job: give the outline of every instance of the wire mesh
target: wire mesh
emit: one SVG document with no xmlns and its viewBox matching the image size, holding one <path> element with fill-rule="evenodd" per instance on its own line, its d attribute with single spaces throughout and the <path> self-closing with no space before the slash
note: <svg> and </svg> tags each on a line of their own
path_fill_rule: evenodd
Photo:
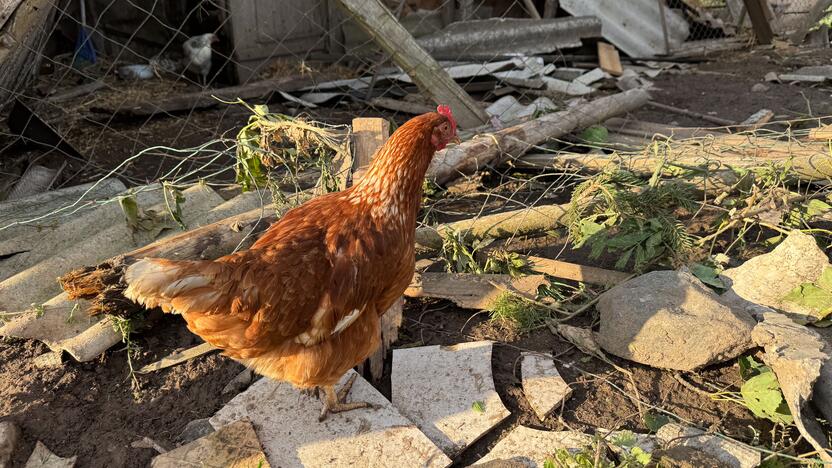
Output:
<svg viewBox="0 0 832 468">
<path fill-rule="evenodd" d="M 117 176 L 130 187 L 162 180 L 181 185 L 202 180 L 218 186 L 233 184 L 237 133 L 252 115 L 246 107 L 222 102 L 212 96 L 233 100 L 238 90 L 263 85 L 243 101 L 268 102 L 271 111 L 300 116 L 331 124 L 348 124 L 357 116 L 384 116 L 396 125 L 432 107 L 433 101 L 408 79 L 390 58 L 334 0 L 260 2 L 124 0 L 41 0 L 24 4 L 41 8 L 34 17 L 21 7 L 11 21 L 27 34 L 14 35 L 12 51 L 25 59 L 12 78 L 0 72 L 1 116 L 9 121 L 9 128 L 0 127 L 0 199 L 9 193 L 26 168 L 41 165 L 60 170 L 49 186 L 53 189 Z M 515 69 L 521 59 L 525 68 L 553 66 L 556 79 L 571 80 L 586 71 L 579 62 L 594 54 L 594 37 L 581 48 L 558 50 L 532 58 L 511 57 L 499 51 L 485 57 L 479 47 L 474 54 L 471 44 L 439 62 L 454 72 L 457 83 L 477 101 L 492 104 L 507 96 L 527 106 L 525 118 L 568 105 L 576 97 L 552 92 L 528 79 L 522 87 L 501 71 Z M 499 18 L 567 17 L 557 2 L 520 0 L 388 0 L 385 5 L 416 39 L 435 34 L 454 21 Z M 671 14 L 684 16 L 690 28 L 688 41 L 712 40 L 740 35 L 748 20 L 739 25 L 742 0 L 672 0 L 663 3 Z M 202 71 L 191 57 L 200 54 L 183 48 L 190 38 L 214 33 L 218 40 L 210 45 L 210 67 Z M 811 8 L 810 1 L 770 1 L 774 16 L 796 14 Z M 519 104 L 489 109 L 498 128 L 516 116 Z"/>
</svg>

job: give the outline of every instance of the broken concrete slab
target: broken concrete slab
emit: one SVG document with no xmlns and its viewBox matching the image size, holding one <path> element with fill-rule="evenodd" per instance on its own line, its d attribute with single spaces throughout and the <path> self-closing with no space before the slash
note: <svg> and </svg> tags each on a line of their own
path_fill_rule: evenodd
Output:
<svg viewBox="0 0 832 468">
<path fill-rule="evenodd" d="M 763 360 L 774 372 L 795 422 L 801 434 L 817 451 L 822 461 L 832 464 L 832 451 L 827 440 L 827 436 L 806 407 L 806 403 L 812 399 L 813 388 L 820 377 L 822 367 L 829 361 L 832 350 L 817 333 L 802 325 L 796 323 L 784 315 L 772 311 L 763 314 L 762 321 L 757 324 L 752 333 L 752 338 L 757 345 L 764 348 Z"/>
<path fill-rule="evenodd" d="M 12 421 L 5 421 L 0 423 L 0 468 L 4 468 L 8 467 L 11 459 L 20 442 L 21 436 L 21 431 Z"/>
<path fill-rule="evenodd" d="M 416 42 L 435 57 L 440 58 L 456 59 L 460 57 L 490 59 L 503 55 L 533 55 L 553 52 L 561 48 L 580 47 L 582 38 L 600 37 L 601 33 L 601 22 L 592 16 L 576 17 L 536 20 L 513 18 L 495 18 L 452 23 L 438 33 L 418 38 Z"/>
<path fill-rule="evenodd" d="M 187 444 L 157 456 L 153 459 L 150 466 L 154 468 L 179 468 L 185 466 L 198 466 L 238 468 L 267 468 L 271 466 L 266 458 L 252 423 L 243 419 L 229 424 L 205 436 Z"/>
<path fill-rule="evenodd" d="M 594 16 L 600 19 L 602 26 L 602 36 L 631 57 L 649 58 L 670 53 L 665 46 L 666 43 L 672 50 L 677 48 L 688 38 L 690 27 L 685 18 L 673 9 L 661 7 L 658 2 L 651 0 L 633 0 L 626 2 L 611 0 L 561 0 L 560 7 L 572 15 Z M 666 25 L 667 37 L 664 36 L 663 25 Z M 663 11 L 664 21 L 661 17 Z"/>
<path fill-rule="evenodd" d="M 664 447 L 683 446 L 697 449 L 714 456 L 727 466 L 733 468 L 753 468 L 761 464 L 761 453 L 738 442 L 731 440 L 693 428 L 674 423 L 669 423 L 662 426 L 655 434 Z"/>
<path fill-rule="evenodd" d="M 540 97 L 536 99 L 531 103 L 527 105 L 519 103 L 515 97 L 510 94 L 499 99 L 485 109 L 488 114 L 498 118 L 503 123 L 507 123 L 529 118 L 535 115 L 553 111 L 558 108 L 548 97 Z"/>
<path fill-rule="evenodd" d="M 495 390 L 491 370 L 492 341 L 480 341 L 447 346 L 429 346 L 394 350 L 391 380 L 391 393 L 394 406 L 417 425 L 422 432 L 448 455 L 453 457 L 480 438 L 510 415 Z"/>
<path fill-rule="evenodd" d="M 620 357 L 655 367 L 690 371 L 736 357 L 752 347 L 751 331 L 756 323 L 744 309 L 734 307 L 707 287 L 686 269 L 678 271 L 654 271 L 620 284 L 602 294 L 597 305 L 600 315 L 599 343 L 604 350 Z"/>
<path fill-rule="evenodd" d="M 40 304 L 61 293 L 61 289 L 55 278 L 62 274 L 86 265 L 94 265 L 106 259 L 151 242 L 157 238 L 179 233 L 179 227 L 172 227 L 168 220 L 163 222 L 150 222 L 151 226 L 147 229 L 133 229 L 125 223 L 117 223 L 42 261 L 31 267 L 0 282 L 0 309 L 14 312 L 27 310 L 32 304 Z M 223 199 L 206 185 L 195 185 L 183 191 L 185 198 L 181 205 L 182 220 L 186 227 L 194 227 L 199 225 L 211 209 L 223 203 Z M 150 208 L 156 213 L 167 213 L 167 206 L 163 203 Z"/>
<path fill-rule="evenodd" d="M 582 85 L 589 86 L 596 82 L 608 78 L 612 76 L 600 68 L 596 68 L 579 76 L 574 79 L 573 81 Z"/>
<path fill-rule="evenodd" d="M 66 458 L 59 457 L 53 453 L 41 442 L 37 441 L 33 451 L 26 463 L 24 468 L 72 468 L 74 467 L 77 456 Z"/>
<path fill-rule="evenodd" d="M 738 267 L 725 270 L 721 275 L 731 289 L 722 295 L 728 298 L 735 295 L 747 301 L 769 307 L 785 313 L 797 319 L 810 321 L 816 319 L 814 311 L 808 307 L 783 300 L 786 295 L 801 284 L 815 282 L 826 268 L 830 266 L 827 256 L 818 246 L 813 237 L 796 230 L 790 233 L 778 246 L 769 253 L 753 257 Z"/>
<path fill-rule="evenodd" d="M 123 183 L 116 179 L 104 179 L 97 182 L 70 187 L 63 189 L 50 191 L 17 200 L 0 203 L 0 241 L 10 239 L 19 235 L 24 235 L 37 232 L 45 226 L 53 226 L 69 221 L 75 212 L 95 207 L 95 200 L 109 198 L 126 189 Z"/>
<path fill-rule="evenodd" d="M 361 409 L 331 415 L 323 422 L 317 422 L 322 403 L 316 398 L 303 395 L 289 383 L 279 382 L 266 378 L 261 379 L 229 402 L 210 419 L 211 425 L 217 429 L 245 417 L 253 423 L 269 462 L 273 466 L 288 468 L 308 466 L 410 466 L 445 467 L 452 462 L 437 447 L 365 380 L 358 376 L 349 394 L 349 401 L 364 401 L 376 405 L 379 409 Z M 338 387 L 344 384 L 355 372 L 351 370 L 341 380 Z"/>
<path fill-rule="evenodd" d="M 541 78 L 546 86 L 546 90 L 573 96 L 583 96 L 592 93 L 595 89 L 576 81 L 569 82 L 555 78 L 545 76 Z"/>
<path fill-rule="evenodd" d="M 571 395 L 572 389 L 560 375 L 554 363 L 552 356 L 535 353 L 522 353 L 521 364 L 522 386 L 526 398 L 540 420 L 544 420 L 550 412 L 556 408 Z"/>
<path fill-rule="evenodd" d="M 545 463 L 558 449 L 577 450 L 590 446 L 593 441 L 592 436 L 576 431 L 543 431 L 522 426 L 518 426 L 513 429 L 494 446 L 489 453 L 471 466 L 483 466 L 495 460 L 505 460 L 522 463 L 523 466 L 535 468 L 543 468 Z"/>
</svg>

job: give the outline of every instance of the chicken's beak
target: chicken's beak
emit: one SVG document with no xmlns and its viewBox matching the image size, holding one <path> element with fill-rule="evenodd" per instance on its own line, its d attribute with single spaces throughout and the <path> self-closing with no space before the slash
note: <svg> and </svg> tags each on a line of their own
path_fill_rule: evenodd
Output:
<svg viewBox="0 0 832 468">
<path fill-rule="evenodd" d="M 461 144 L 462 140 L 458 137 L 460 136 L 455 135 L 450 141 L 450 143 L 453 143 L 457 145 Z"/>
</svg>

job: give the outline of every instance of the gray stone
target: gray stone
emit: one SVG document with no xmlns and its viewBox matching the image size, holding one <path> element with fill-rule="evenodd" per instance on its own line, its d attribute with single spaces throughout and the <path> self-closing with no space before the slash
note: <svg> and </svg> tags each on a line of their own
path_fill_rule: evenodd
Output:
<svg viewBox="0 0 832 468">
<path fill-rule="evenodd" d="M 74 467 L 77 456 L 66 458 L 59 457 L 53 453 L 43 444 L 38 440 L 33 451 L 26 463 L 24 468 L 72 468 Z"/>
<path fill-rule="evenodd" d="M 10 461 L 21 439 L 21 431 L 15 424 L 9 421 L 0 422 L 0 468 L 6 468 L 10 466 Z"/>
<path fill-rule="evenodd" d="M 764 84 L 760 83 L 755 83 L 751 88 L 751 92 L 762 93 L 767 92 L 770 88 Z"/>
<path fill-rule="evenodd" d="M 521 463 L 528 468 L 543 468 L 545 460 L 551 457 L 559 449 L 579 450 L 591 445 L 594 440 L 590 435 L 575 431 L 543 431 L 522 426 L 518 426 L 513 429 L 494 446 L 491 451 L 473 465 L 480 467 L 495 460 L 510 461 L 514 463 Z"/>
<path fill-rule="evenodd" d="M 748 301 L 776 309 L 794 316 L 796 318 L 811 320 L 814 313 L 813 309 L 781 300 L 799 284 L 816 281 L 829 264 L 826 254 L 819 248 L 813 237 L 798 231 L 792 231 L 780 245 L 770 252 L 750 259 L 738 267 L 726 270 L 722 274 L 722 278 L 727 278 L 731 288 L 724 296 L 736 295 Z"/>
<path fill-rule="evenodd" d="M 222 394 L 236 394 L 241 392 L 247 388 L 250 385 L 253 378 L 253 373 L 250 369 L 246 368 L 231 380 L 222 390 Z"/>
<path fill-rule="evenodd" d="M 769 72 L 765 75 L 764 80 L 768 82 L 777 82 L 781 81 L 777 73 L 772 71 L 773 72 Z"/>
<path fill-rule="evenodd" d="M 603 349 L 617 356 L 654 367 L 691 371 L 738 356 L 753 346 L 750 336 L 755 323 L 745 310 L 735 308 L 704 285 L 686 269 L 678 271 L 654 271 L 620 284 L 601 295 L 597 307 L 600 312 L 600 329 L 597 341 Z"/>
<path fill-rule="evenodd" d="M 700 450 L 714 457 L 726 466 L 733 468 L 754 468 L 762 462 L 760 452 L 734 441 L 723 438 L 712 434 L 708 434 L 698 429 L 687 427 L 674 423 L 668 423 L 661 427 L 656 434 L 659 441 L 667 448 L 682 446 Z"/>
<path fill-rule="evenodd" d="M 182 444 L 186 444 L 209 434 L 215 431 L 208 418 L 203 418 L 190 421 L 181 432 L 178 439 Z"/>
<path fill-rule="evenodd" d="M 270 465 L 284 468 L 308 466 L 405 466 L 446 467 L 452 462 L 437 447 L 365 380 L 358 376 L 346 401 L 364 401 L 376 405 L 377 409 L 360 409 L 329 415 L 325 421 L 317 422 L 322 403 L 316 398 L 302 394 L 290 384 L 262 378 L 233 399 L 210 419 L 211 426 L 218 428 L 244 418 L 250 420 L 254 425 Z M 339 387 L 355 372 L 350 370 L 341 380 Z"/>
<path fill-rule="evenodd" d="M 38 368 L 57 368 L 63 366 L 62 358 L 62 354 L 55 352 L 47 352 L 36 357 L 33 361 L 34 366 Z"/>
<path fill-rule="evenodd" d="M 494 388 L 491 370 L 492 341 L 481 341 L 448 346 L 432 346 L 393 350 L 392 402 L 400 412 L 416 423 L 420 430 L 449 456 L 454 456 L 492 429 L 510 415 Z"/>
<path fill-rule="evenodd" d="M 545 356 L 535 353 L 523 353 L 521 366 L 522 386 L 526 398 L 540 420 L 544 420 L 546 416 L 572 394 L 572 390 L 560 375 L 551 356 Z"/>
<path fill-rule="evenodd" d="M 804 406 L 812 397 L 813 386 L 820 376 L 823 365 L 830 360 L 830 349 L 817 333 L 802 325 L 795 323 L 784 315 L 771 311 L 763 315 L 763 319 L 754 329 L 752 336 L 754 342 L 765 349 L 763 360 L 774 372 L 781 387 L 785 399 L 800 433 L 817 451 L 822 461 L 832 464 L 832 451 L 822 429 Z"/>
</svg>

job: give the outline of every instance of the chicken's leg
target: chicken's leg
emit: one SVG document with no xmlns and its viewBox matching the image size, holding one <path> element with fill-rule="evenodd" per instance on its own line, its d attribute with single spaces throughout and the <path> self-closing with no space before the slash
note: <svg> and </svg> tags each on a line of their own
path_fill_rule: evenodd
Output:
<svg viewBox="0 0 832 468">
<path fill-rule="evenodd" d="M 319 417 L 319 421 L 324 421 L 329 413 L 336 413 L 363 408 L 374 408 L 374 405 L 366 402 L 356 402 L 344 403 L 344 400 L 349 392 L 358 374 L 353 374 L 344 386 L 336 393 L 333 386 L 327 386 L 321 387 L 324 391 L 325 396 L 323 408 Z"/>
</svg>

